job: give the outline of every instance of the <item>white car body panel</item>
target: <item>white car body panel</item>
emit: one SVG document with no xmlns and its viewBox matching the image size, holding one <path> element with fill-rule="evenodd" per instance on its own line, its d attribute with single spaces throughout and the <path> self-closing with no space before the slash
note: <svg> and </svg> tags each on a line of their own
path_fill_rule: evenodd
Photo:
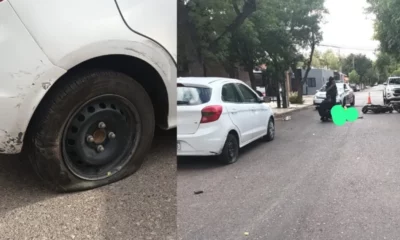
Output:
<svg viewBox="0 0 400 240">
<path fill-rule="evenodd" d="M 167 90 L 169 103 L 168 128 L 176 127 L 176 61 L 165 48 L 174 53 L 174 48 L 170 46 L 161 46 L 145 37 L 131 31 L 125 24 L 114 1 L 110 0 L 90 0 L 74 2 L 44 0 L 38 1 L 11 0 L 0 2 L 0 104 L 2 112 L 0 116 L 0 153 L 20 153 L 22 146 L 22 140 L 34 111 L 46 93 L 57 80 L 71 68 L 87 60 L 100 56 L 120 54 L 139 58 L 151 65 L 160 75 L 164 81 Z M 167 3 L 176 7 L 176 1 L 157 0 L 152 2 L 152 6 L 146 10 L 142 8 L 143 14 L 154 18 L 153 11 L 158 5 L 162 6 Z M 150 28 L 158 28 L 158 22 L 137 21 Z M 133 0 L 124 7 L 140 6 L 141 0 Z M 171 41 L 176 41 L 176 32 L 170 32 Z M 164 33 L 160 37 L 163 43 L 168 36 Z"/>
<path fill-rule="evenodd" d="M 132 29 L 153 39 L 155 39 L 164 46 L 177 62 L 177 4 L 173 4 L 169 1 L 145 1 L 117 0 L 118 5 L 125 20 Z M 153 9 L 150 15 L 146 9 Z M 142 19 L 139 21 L 136 19 Z"/>
<path fill-rule="evenodd" d="M 259 103 L 243 103 L 241 104 L 229 103 L 222 101 L 221 94 L 223 85 L 231 83 L 238 84 L 243 84 L 242 81 L 224 78 L 201 78 L 178 78 L 178 83 L 182 83 L 185 86 L 196 86 L 200 87 L 205 86 L 212 88 L 212 95 L 209 102 L 202 104 L 190 106 L 184 105 L 178 105 L 178 128 L 177 137 L 178 143 L 177 156 L 204 156 L 219 155 L 222 151 L 229 132 L 233 130 L 237 132 L 239 136 L 239 146 L 242 147 L 262 137 L 267 133 L 268 121 L 273 115 L 273 111 L 267 104 Z M 210 123 L 200 124 L 201 116 L 201 109 L 211 105 L 221 105 L 223 108 L 222 114 L 218 120 Z M 252 90 L 256 96 L 258 95 Z"/>
</svg>

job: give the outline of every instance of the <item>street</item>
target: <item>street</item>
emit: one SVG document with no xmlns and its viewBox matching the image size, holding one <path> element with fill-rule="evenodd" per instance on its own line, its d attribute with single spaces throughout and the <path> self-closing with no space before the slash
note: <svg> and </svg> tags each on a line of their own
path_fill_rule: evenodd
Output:
<svg viewBox="0 0 400 240">
<path fill-rule="evenodd" d="M 343 126 L 336 126 L 332 123 L 321 123 L 318 114 L 313 108 L 291 113 L 291 121 L 278 121 L 276 125 L 276 139 L 269 143 L 257 142 L 244 148 L 237 163 L 227 166 L 220 166 L 213 158 L 197 158 L 181 159 L 178 163 L 178 229 L 179 239 L 190 240 L 238 240 L 243 239 L 260 240 L 319 239 L 323 240 L 336 239 L 400 239 L 400 165 L 397 154 L 398 130 L 400 126 L 400 114 L 396 112 L 384 114 L 367 114 L 353 123 L 347 123 Z M 382 104 L 382 86 L 377 86 L 365 91 L 356 93 L 356 104 L 362 117 L 360 109 L 367 101 L 368 91 L 370 91 L 373 104 Z M 195 191 L 203 191 L 203 194 L 194 194 Z"/>
<path fill-rule="evenodd" d="M 56 194 L 45 189 L 34 173 L 26 159 L 19 160 L 17 156 L 0 158 L 0 227 L 1 239 L 19 240 L 28 239 L 55 239 L 59 240 L 70 239 L 122 240 L 141 239 L 167 240 L 176 238 L 176 130 L 166 132 L 158 132 L 151 153 L 143 167 L 134 175 L 120 182 L 91 191 L 71 194 Z"/>
</svg>

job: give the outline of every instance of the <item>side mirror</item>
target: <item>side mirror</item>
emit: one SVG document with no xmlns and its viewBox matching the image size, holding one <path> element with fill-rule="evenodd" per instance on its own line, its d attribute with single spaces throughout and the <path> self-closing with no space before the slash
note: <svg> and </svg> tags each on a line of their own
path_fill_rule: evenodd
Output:
<svg viewBox="0 0 400 240">
<path fill-rule="evenodd" d="M 257 90 L 258 91 L 256 91 L 259 97 L 264 97 L 262 93 L 261 92 Z"/>
</svg>

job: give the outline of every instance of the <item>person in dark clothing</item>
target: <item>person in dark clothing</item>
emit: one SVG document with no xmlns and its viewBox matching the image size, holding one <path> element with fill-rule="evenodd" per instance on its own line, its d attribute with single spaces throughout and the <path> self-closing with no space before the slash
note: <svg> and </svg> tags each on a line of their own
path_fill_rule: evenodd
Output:
<svg viewBox="0 0 400 240">
<path fill-rule="evenodd" d="M 319 108 L 318 107 L 319 114 L 321 117 L 321 121 L 328 120 L 326 119 L 331 118 L 330 111 L 332 108 L 336 103 L 337 92 L 338 92 L 336 84 L 333 77 L 330 77 L 328 82 L 326 85 L 326 98 L 321 104 Z"/>
<path fill-rule="evenodd" d="M 326 87 L 326 97 L 330 99 L 332 103 L 336 103 L 336 99 L 338 91 L 337 88 L 336 84 L 333 77 L 330 77 Z"/>
</svg>

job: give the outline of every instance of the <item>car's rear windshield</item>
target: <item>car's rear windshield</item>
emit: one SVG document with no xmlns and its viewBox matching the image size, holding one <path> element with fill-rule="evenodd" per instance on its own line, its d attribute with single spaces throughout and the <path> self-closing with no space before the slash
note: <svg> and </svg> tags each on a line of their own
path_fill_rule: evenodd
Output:
<svg viewBox="0 0 400 240">
<path fill-rule="evenodd" d="M 177 91 L 177 105 L 198 105 L 206 103 L 210 101 L 211 97 L 212 90 L 209 88 L 196 87 L 178 86 Z"/>
<path fill-rule="evenodd" d="M 389 85 L 400 85 L 400 78 L 391 78 L 393 79 L 389 79 Z"/>
</svg>

